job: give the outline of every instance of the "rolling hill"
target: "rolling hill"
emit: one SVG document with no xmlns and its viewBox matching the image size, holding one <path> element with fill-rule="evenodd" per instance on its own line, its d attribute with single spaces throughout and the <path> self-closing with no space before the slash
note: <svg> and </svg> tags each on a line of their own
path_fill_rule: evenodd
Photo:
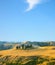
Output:
<svg viewBox="0 0 55 65">
<path fill-rule="evenodd" d="M 7 50 L 4 50 L 0 51 L 0 64 L 3 65 L 55 65 L 55 47 L 53 46 L 47 46 L 49 47 L 45 46 L 47 47 L 42 47 L 39 49 L 23 50 L 20 50 L 15 48 Z"/>
<path fill-rule="evenodd" d="M 0 41 L 0 65 L 55 65 L 55 42 L 51 41 L 53 42 L 32 42 L 28 41 L 24 42 L 15 42 L 17 43 L 13 42 L 4 42 Z"/>
<path fill-rule="evenodd" d="M 12 42 L 0 41 L 0 50 L 4 50 L 11 49 L 18 45 L 20 45 L 21 46 L 22 44 L 26 45 L 30 45 L 30 44 L 35 47 L 37 46 L 37 47 L 41 46 L 39 47 L 48 46 L 55 46 L 55 42 L 54 41 L 48 42 L 32 42 L 28 41 L 24 42 Z"/>
</svg>

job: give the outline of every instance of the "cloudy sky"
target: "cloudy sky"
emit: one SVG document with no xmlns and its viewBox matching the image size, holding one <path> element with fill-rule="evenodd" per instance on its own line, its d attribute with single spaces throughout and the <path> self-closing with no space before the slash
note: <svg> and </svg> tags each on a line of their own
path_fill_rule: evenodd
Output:
<svg viewBox="0 0 55 65">
<path fill-rule="evenodd" d="M 27 7 L 26 11 L 30 11 L 31 10 L 36 6 L 38 6 L 38 4 L 42 4 L 46 2 L 49 2 L 49 0 L 26 0 L 26 3 L 28 3 L 28 9 Z"/>
<path fill-rule="evenodd" d="M 2 40 L 7 41 L 55 41 L 55 0 L 0 0 L 0 38 L 1 42 Z"/>
</svg>

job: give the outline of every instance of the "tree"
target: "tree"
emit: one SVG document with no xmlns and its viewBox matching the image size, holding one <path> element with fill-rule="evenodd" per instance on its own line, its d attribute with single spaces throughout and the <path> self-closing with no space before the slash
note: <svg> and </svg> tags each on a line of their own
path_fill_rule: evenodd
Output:
<svg viewBox="0 0 55 65">
<path fill-rule="evenodd" d="M 17 49 L 20 47 L 16 46 L 16 50 Z"/>
</svg>

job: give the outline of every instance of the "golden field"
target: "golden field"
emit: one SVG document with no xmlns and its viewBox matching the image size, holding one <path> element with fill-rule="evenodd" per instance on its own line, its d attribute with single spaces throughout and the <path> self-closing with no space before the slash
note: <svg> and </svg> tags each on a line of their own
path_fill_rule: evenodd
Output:
<svg viewBox="0 0 55 65">
<path fill-rule="evenodd" d="M 41 55 L 46 56 L 55 57 L 55 47 L 53 46 L 50 46 L 46 47 L 42 47 L 39 49 L 27 50 L 17 50 L 14 48 L 15 49 L 5 50 L 0 51 L 0 55 L 8 55 L 17 56 L 15 55 L 20 56 L 32 56 Z"/>
<path fill-rule="evenodd" d="M 53 46 L 40 47 L 40 49 L 32 49 L 32 50 L 19 50 L 19 49 L 17 50 L 14 48 L 14 49 L 10 49 L 10 50 L 2 50 L 2 51 L 0 51 L 0 62 L 2 65 L 5 64 L 5 65 L 9 65 L 9 63 L 11 63 L 10 65 L 12 65 L 12 63 L 14 63 L 13 65 L 50 65 L 50 64 L 52 65 L 55 65 L 55 47 Z M 21 58 L 23 58 L 19 61 L 20 62 L 20 64 L 17 63 L 18 62 L 17 60 Z M 40 61 L 42 61 L 41 63 Z M 39 64 L 38 62 L 40 62 Z M 17 64 L 15 64 L 16 62 Z M 34 61 L 34 60 L 36 60 Z M 1 60 L 2 59 L 2 60 Z M 38 60 L 38 61 L 37 61 Z M 17 61 L 17 62 L 16 61 Z M 36 61 L 36 62 L 35 62 Z M 32 63 L 33 62 L 33 63 Z M 7 64 L 6 64 L 7 63 Z M 49 64 L 48 64 L 49 63 Z M 52 63 L 52 64 L 51 64 Z"/>
</svg>

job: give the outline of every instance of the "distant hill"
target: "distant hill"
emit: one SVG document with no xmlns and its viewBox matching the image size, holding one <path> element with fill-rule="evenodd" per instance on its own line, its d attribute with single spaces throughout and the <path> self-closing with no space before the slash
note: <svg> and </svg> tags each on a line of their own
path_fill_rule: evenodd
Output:
<svg viewBox="0 0 55 65">
<path fill-rule="evenodd" d="M 17 43 L 11 42 L 0 41 L 0 50 L 5 50 L 13 48 L 16 44 Z"/>
<path fill-rule="evenodd" d="M 54 41 L 48 42 L 33 42 L 27 41 L 25 43 L 23 42 L 21 43 L 25 44 L 31 44 L 41 46 L 55 46 L 55 42 Z"/>
<path fill-rule="evenodd" d="M 22 45 L 22 44 L 26 45 L 30 45 L 31 43 L 31 45 L 36 47 L 37 46 L 41 46 L 39 47 L 46 46 L 55 46 L 55 41 L 47 42 L 33 42 L 29 41 L 23 42 L 12 42 L 0 41 L 0 50 L 12 49 L 13 48 L 18 45 Z"/>
</svg>

